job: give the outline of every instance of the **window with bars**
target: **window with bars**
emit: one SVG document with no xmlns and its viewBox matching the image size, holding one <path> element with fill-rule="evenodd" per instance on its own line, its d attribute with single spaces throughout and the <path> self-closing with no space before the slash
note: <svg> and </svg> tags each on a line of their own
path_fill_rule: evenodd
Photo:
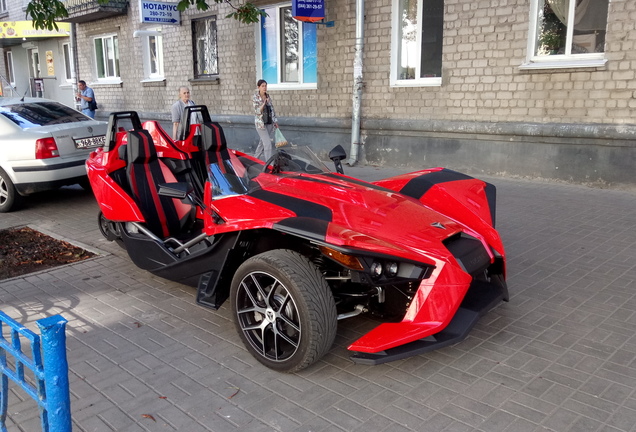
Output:
<svg viewBox="0 0 636 432">
<path fill-rule="evenodd" d="M 272 88 L 280 87 L 293 88 L 316 88 L 317 80 L 317 47 L 316 24 L 299 21 L 293 18 L 291 5 L 279 5 L 265 8 L 266 17 L 262 17 L 258 34 L 260 48 L 257 74 L 268 82 L 268 86 Z"/>
<path fill-rule="evenodd" d="M 219 74 L 218 65 L 217 35 L 216 16 L 192 21 L 193 49 L 194 79 L 201 78 L 215 77 Z"/>
<path fill-rule="evenodd" d="M 441 85 L 444 13 L 444 0 L 394 0 L 393 9 L 393 19 L 391 84 L 397 86 Z"/>
<path fill-rule="evenodd" d="M 118 39 L 117 35 L 108 35 L 108 36 L 95 37 L 94 42 L 96 67 L 98 79 L 105 79 L 120 78 L 118 45 Z"/>
</svg>

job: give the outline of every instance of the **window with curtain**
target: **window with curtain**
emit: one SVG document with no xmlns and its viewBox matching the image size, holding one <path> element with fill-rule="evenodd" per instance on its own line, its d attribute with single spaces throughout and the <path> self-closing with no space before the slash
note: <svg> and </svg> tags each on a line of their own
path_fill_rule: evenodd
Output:
<svg viewBox="0 0 636 432">
<path fill-rule="evenodd" d="M 217 76 L 219 74 L 218 65 L 217 36 L 216 16 L 212 16 L 204 19 L 194 20 L 192 22 L 193 45 L 194 49 L 193 55 L 194 71 L 194 78 L 208 78 Z"/>
<path fill-rule="evenodd" d="M 118 39 L 117 35 L 108 35 L 94 38 L 95 58 L 98 79 L 111 79 L 120 77 L 118 45 Z"/>
<path fill-rule="evenodd" d="M 391 73 L 391 85 L 441 85 L 444 12 L 444 0 L 394 0 L 393 7 L 392 60 Z"/>
<path fill-rule="evenodd" d="M 144 80 L 162 80 L 164 77 L 163 52 L 163 47 L 162 36 L 159 34 L 144 36 L 143 41 Z M 159 29 L 148 29 L 151 31 L 155 31 L 159 32 Z"/>
<path fill-rule="evenodd" d="M 316 88 L 317 80 L 317 43 L 316 24 L 299 21 L 293 18 L 291 4 L 264 8 L 267 16 L 261 18 L 257 39 L 260 47 L 257 75 L 268 82 L 268 86 L 272 88 L 280 87 L 295 88 Z"/>
<path fill-rule="evenodd" d="M 11 51 L 7 51 L 6 54 L 6 65 L 8 76 L 8 80 L 13 87 L 15 84 L 15 78 L 13 60 L 13 56 Z"/>
<path fill-rule="evenodd" d="M 64 43 L 62 46 L 63 50 L 64 70 L 65 75 L 65 79 L 67 83 L 72 83 L 72 63 L 70 45 L 69 43 Z"/>
<path fill-rule="evenodd" d="M 566 58 L 598 57 L 603 55 L 607 23 L 608 5 L 609 0 L 532 0 L 533 12 L 532 22 L 536 22 L 535 28 L 530 31 L 531 42 L 530 49 L 534 60 Z"/>
</svg>

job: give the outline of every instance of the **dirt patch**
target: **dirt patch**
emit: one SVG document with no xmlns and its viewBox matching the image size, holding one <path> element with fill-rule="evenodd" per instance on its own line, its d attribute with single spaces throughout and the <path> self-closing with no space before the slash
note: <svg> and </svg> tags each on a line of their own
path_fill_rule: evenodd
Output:
<svg viewBox="0 0 636 432">
<path fill-rule="evenodd" d="M 70 263 L 81 261 L 96 255 L 67 242 L 55 239 L 47 235 L 27 227 L 23 227 L 4 230 L 0 230 L 0 280 L 14 277 Z"/>
</svg>

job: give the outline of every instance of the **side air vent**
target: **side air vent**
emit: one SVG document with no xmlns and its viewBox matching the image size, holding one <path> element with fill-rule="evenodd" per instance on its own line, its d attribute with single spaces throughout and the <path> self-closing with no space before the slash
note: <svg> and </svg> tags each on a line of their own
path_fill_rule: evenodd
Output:
<svg viewBox="0 0 636 432">
<path fill-rule="evenodd" d="M 459 233 L 448 238 L 443 242 L 446 247 L 456 259 L 465 271 L 471 275 L 475 275 L 486 269 L 490 264 L 490 257 L 481 242 L 477 239 L 465 233 Z"/>
</svg>

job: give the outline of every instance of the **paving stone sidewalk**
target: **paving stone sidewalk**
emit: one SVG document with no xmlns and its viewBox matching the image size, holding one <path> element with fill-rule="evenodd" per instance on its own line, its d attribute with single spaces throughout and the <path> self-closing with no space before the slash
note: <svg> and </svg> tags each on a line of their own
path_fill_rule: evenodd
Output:
<svg viewBox="0 0 636 432">
<path fill-rule="evenodd" d="M 498 226 L 507 249 L 511 300 L 486 315 L 463 343 L 428 354 L 374 367 L 352 364 L 345 346 L 373 325 L 362 318 L 340 322 L 336 342 L 331 352 L 313 367 L 294 375 L 277 374 L 263 367 L 243 349 L 225 306 L 217 312 L 195 305 L 195 289 L 163 280 L 133 266 L 122 249 L 102 238 L 97 227 L 97 206 L 91 194 L 78 188 L 66 188 L 32 198 L 23 211 L 0 215 L 0 229 L 24 224 L 100 253 L 95 259 L 0 282 L 0 309 L 33 330 L 37 319 L 60 313 L 67 319 L 67 342 L 74 432 L 199 431 L 432 431 L 528 432 L 533 431 L 636 431 L 636 193 L 551 183 L 489 178 L 498 188 Z M 9 403 L 8 431 L 34 432 L 40 429 L 36 404 L 12 387 Z M 348 170 L 348 174 L 371 180 L 391 174 L 391 170 L 357 167 Z"/>
</svg>

